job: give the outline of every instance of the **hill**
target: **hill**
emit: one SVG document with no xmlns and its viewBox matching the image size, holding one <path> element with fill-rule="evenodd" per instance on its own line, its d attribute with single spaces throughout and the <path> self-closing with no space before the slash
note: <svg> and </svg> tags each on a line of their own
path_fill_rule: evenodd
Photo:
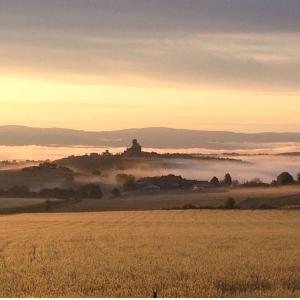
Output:
<svg viewBox="0 0 300 300">
<path fill-rule="evenodd" d="M 224 131 L 207 131 L 199 130 L 177 129 L 161 127 L 142 128 L 111 131 L 87 131 L 56 128 L 34 128 L 22 126 L 0 126 L 0 145 L 15 146 L 34 145 L 51 146 L 49 145 L 66 146 L 73 146 L 77 145 L 107 147 L 125 147 L 130 144 L 132 139 L 136 138 L 141 142 L 144 147 L 151 148 L 195 148 L 200 147 L 214 149 L 233 149 L 235 144 L 244 144 L 245 147 L 247 143 L 275 143 L 300 142 L 300 133 L 278 133 L 274 132 L 256 133 L 240 133 Z"/>
</svg>

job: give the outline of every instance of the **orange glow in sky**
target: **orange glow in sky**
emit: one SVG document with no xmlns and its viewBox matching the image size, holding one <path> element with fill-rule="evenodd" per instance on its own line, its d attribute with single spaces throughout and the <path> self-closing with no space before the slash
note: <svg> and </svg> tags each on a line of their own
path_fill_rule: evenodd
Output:
<svg viewBox="0 0 300 300">
<path fill-rule="evenodd" d="M 300 22 L 293 12 L 300 8 L 300 3 L 291 1 L 288 6 L 280 0 L 272 0 L 272 6 L 267 5 L 270 1 L 230 0 L 231 5 L 226 5 L 227 1 L 179 1 L 165 0 L 115 1 L 112 6 L 110 1 L 94 0 L 86 1 L 70 0 L 71 5 L 64 5 L 59 1 L 46 1 L 26 0 L 26 6 L 22 0 L 0 1 L 0 38 L 0 125 L 10 124 L 43 127 L 63 127 L 90 130 L 109 130 L 136 127 L 160 126 L 209 130 L 225 130 L 251 132 L 262 131 L 300 131 Z"/>
</svg>

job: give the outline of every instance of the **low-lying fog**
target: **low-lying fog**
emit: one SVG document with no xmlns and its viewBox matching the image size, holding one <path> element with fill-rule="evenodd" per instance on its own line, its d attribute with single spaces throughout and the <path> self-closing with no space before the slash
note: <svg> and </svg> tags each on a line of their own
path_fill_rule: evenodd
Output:
<svg viewBox="0 0 300 300">
<path fill-rule="evenodd" d="M 182 160 L 171 161 L 165 163 L 163 168 L 157 168 L 157 165 L 143 165 L 141 168 L 129 169 L 123 172 L 139 177 L 167 175 L 171 173 L 176 175 L 180 175 L 188 179 L 209 180 L 214 176 L 216 176 L 222 179 L 225 173 L 230 173 L 234 179 L 236 179 L 242 182 L 256 178 L 259 178 L 266 182 L 270 182 L 278 176 L 281 172 L 286 171 L 291 173 L 296 179 L 296 175 L 300 172 L 300 157 L 291 157 L 267 155 L 265 156 L 238 157 L 241 159 L 252 163 L 248 164 L 233 162 L 212 161 Z"/>
<path fill-rule="evenodd" d="M 105 151 L 107 148 L 112 153 L 120 153 L 124 151 L 125 147 L 116 148 L 76 146 L 69 147 L 39 146 L 31 145 L 33 146 L 0 146 L 0 160 L 44 160 L 48 159 L 53 160 L 72 155 L 81 155 L 88 154 L 92 152 L 100 153 Z M 215 154 L 221 154 L 225 152 L 236 152 L 242 154 L 258 154 L 262 153 L 273 154 L 287 152 L 300 152 L 300 143 L 262 143 L 258 144 L 245 143 L 241 144 L 232 144 L 229 151 L 227 146 L 223 149 L 215 150 L 203 148 L 168 149 L 144 148 L 144 151 L 150 152 L 152 151 L 160 153 L 192 153 Z"/>
<path fill-rule="evenodd" d="M 239 159 L 252 163 L 246 164 L 235 162 L 209 161 L 195 160 L 187 160 L 165 161 L 162 166 L 155 164 L 141 166 L 137 169 L 130 169 L 123 172 L 128 173 L 138 176 L 153 176 L 166 175 L 171 173 L 192 179 L 207 180 L 215 176 L 222 178 L 228 171 L 233 177 L 241 182 L 255 178 L 259 178 L 267 182 L 272 181 L 280 173 L 284 171 L 289 171 L 295 177 L 300 171 L 300 156 L 257 155 L 252 156 L 246 155 L 231 158 Z M 43 160 L 48 159 L 53 160 L 71 155 L 81 155 L 93 152 L 102 153 L 107 148 L 81 147 L 48 147 L 34 146 L 14 147 L 0 146 L 0 160 Z M 300 151 L 300 144 L 294 143 L 289 143 L 285 144 L 264 144 L 259 147 L 250 149 L 242 146 L 230 152 L 236 152 L 240 154 L 254 154 L 263 153 L 274 154 L 284 152 L 293 152 Z M 169 152 L 207 153 L 214 154 L 220 154 L 227 151 L 222 150 L 214 151 L 207 149 L 144 149 L 144 151 Z M 109 150 L 113 153 L 122 152 L 125 148 L 114 148 Z"/>
</svg>

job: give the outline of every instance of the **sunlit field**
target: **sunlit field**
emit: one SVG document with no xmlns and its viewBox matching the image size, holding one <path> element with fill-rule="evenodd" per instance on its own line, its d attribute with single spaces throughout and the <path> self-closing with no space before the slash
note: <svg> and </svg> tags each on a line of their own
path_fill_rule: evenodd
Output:
<svg viewBox="0 0 300 300">
<path fill-rule="evenodd" d="M 300 297 L 300 211 L 197 211 L 106 212 L 100 213 L 36 214 L 0 216 L 0 296 L 5 297 L 62 297 L 129 297 L 151 297 L 155 288 L 161 297 L 204 297 L 237 296 Z"/>
</svg>

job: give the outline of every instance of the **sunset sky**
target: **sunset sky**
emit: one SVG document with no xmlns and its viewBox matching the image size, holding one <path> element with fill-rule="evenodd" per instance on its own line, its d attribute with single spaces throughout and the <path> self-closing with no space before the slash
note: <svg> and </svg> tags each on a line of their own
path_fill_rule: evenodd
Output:
<svg viewBox="0 0 300 300">
<path fill-rule="evenodd" d="M 300 0 L 295 0 L 0 0 L 0 125 L 14 124 L 41 127 L 62 127 L 92 130 L 109 130 L 136 127 L 161 126 L 183 128 L 253 132 L 260 131 L 300 131 Z"/>
</svg>

